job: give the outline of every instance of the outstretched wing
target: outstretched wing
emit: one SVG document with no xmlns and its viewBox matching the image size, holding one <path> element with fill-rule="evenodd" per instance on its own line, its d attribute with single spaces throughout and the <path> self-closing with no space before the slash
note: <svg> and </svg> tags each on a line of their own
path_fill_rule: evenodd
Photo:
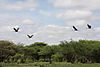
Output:
<svg viewBox="0 0 100 67">
<path fill-rule="evenodd" d="M 13 28 L 15 32 L 18 32 L 19 28 L 15 29 L 17 28 Z"/>
<path fill-rule="evenodd" d="M 34 36 L 32 35 L 26 35 L 30 38 L 32 38 Z"/>
<path fill-rule="evenodd" d="M 31 39 L 33 36 L 34 35 L 31 35 Z"/>
<path fill-rule="evenodd" d="M 90 28 L 91 30 L 91 25 L 87 24 L 89 30 Z"/>
<path fill-rule="evenodd" d="M 79 31 L 78 30 L 74 25 L 73 28 L 75 31 Z"/>
<path fill-rule="evenodd" d="M 30 38 L 30 36 L 28 34 L 27 36 Z"/>
<path fill-rule="evenodd" d="M 19 31 L 19 28 L 17 28 L 17 31 Z"/>
<path fill-rule="evenodd" d="M 19 28 L 15 29 L 17 28 L 13 28 L 15 32 L 18 32 Z"/>
</svg>

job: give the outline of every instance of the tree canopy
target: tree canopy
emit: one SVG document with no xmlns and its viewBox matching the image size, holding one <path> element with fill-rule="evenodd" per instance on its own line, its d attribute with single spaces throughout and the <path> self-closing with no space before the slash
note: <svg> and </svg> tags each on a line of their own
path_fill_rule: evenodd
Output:
<svg viewBox="0 0 100 67">
<path fill-rule="evenodd" d="M 84 40 L 81 40 L 77 41 L 71 41 L 69 42 L 65 41 L 61 41 L 60 44 L 54 45 L 49 45 L 43 42 L 36 42 L 32 44 L 25 46 L 22 44 L 21 43 L 17 44 L 14 43 L 9 41 L 0 41 L 0 62 L 23 62 L 21 63 L 25 62 L 29 62 L 32 61 L 30 62 L 39 61 L 47 62 L 56 61 L 64 61 L 74 63 L 80 62 L 83 63 L 95 63 L 93 62 L 99 63 L 100 61 L 100 41 Z"/>
</svg>

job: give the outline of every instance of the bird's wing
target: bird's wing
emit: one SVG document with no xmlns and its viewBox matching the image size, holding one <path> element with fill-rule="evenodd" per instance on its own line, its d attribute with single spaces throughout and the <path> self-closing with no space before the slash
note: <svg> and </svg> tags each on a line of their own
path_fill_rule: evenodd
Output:
<svg viewBox="0 0 100 67">
<path fill-rule="evenodd" d="M 79 30 L 74 26 L 73 27 L 75 31 L 77 31 Z"/>
<path fill-rule="evenodd" d="M 17 32 L 19 29 L 20 28 L 17 28 Z"/>
<path fill-rule="evenodd" d="M 16 31 L 17 31 L 16 28 L 12 28 Z"/>
<path fill-rule="evenodd" d="M 91 25 L 87 24 L 87 25 L 90 30 L 91 26 Z"/>
</svg>

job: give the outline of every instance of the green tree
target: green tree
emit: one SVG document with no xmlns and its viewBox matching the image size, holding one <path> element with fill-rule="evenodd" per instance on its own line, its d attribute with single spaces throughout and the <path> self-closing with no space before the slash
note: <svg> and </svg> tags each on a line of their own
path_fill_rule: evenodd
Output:
<svg viewBox="0 0 100 67">
<path fill-rule="evenodd" d="M 14 56 L 16 53 L 15 48 L 16 50 L 16 46 L 13 42 L 5 41 L 0 41 L 0 62 L 4 62 L 3 61 L 8 59 L 9 61 L 9 56 Z"/>
<path fill-rule="evenodd" d="M 51 60 L 52 50 L 50 46 L 46 46 L 42 48 L 41 48 L 40 52 L 38 52 L 41 57 L 43 57 L 44 61 L 46 61 L 46 59 L 50 59 L 47 61 L 50 61 Z"/>
<path fill-rule="evenodd" d="M 36 43 L 28 45 L 29 46 L 24 47 L 24 52 L 26 56 L 30 56 L 33 61 L 39 60 L 40 56 L 38 53 L 40 52 L 41 48 L 45 47 L 46 45 L 47 47 L 47 44 L 42 42 L 36 42 Z"/>
</svg>

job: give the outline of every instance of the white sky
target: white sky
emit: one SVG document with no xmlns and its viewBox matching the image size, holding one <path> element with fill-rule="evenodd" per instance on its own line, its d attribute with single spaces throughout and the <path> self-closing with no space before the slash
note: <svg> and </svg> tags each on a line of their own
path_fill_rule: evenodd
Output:
<svg viewBox="0 0 100 67">
<path fill-rule="evenodd" d="M 0 0 L 0 40 L 9 40 L 15 42 L 13 43 L 18 43 L 20 42 L 25 44 L 26 45 L 36 42 L 43 42 L 47 43 L 51 45 L 51 44 L 53 45 L 58 43 L 61 41 L 65 40 L 70 41 L 70 39 L 77 40 L 81 39 L 90 40 L 96 40 L 100 41 L 100 0 Z M 21 30 L 17 33 L 14 32 L 13 27 L 19 27 L 20 29 Z M 78 32 L 73 31 L 72 26 L 76 26 L 79 30 Z M 29 39 L 26 35 L 28 34 L 32 34 L 34 35 L 32 39 Z M 90 30 L 88 30 L 86 24 L 88 24 L 92 25 L 92 29 Z"/>
</svg>

